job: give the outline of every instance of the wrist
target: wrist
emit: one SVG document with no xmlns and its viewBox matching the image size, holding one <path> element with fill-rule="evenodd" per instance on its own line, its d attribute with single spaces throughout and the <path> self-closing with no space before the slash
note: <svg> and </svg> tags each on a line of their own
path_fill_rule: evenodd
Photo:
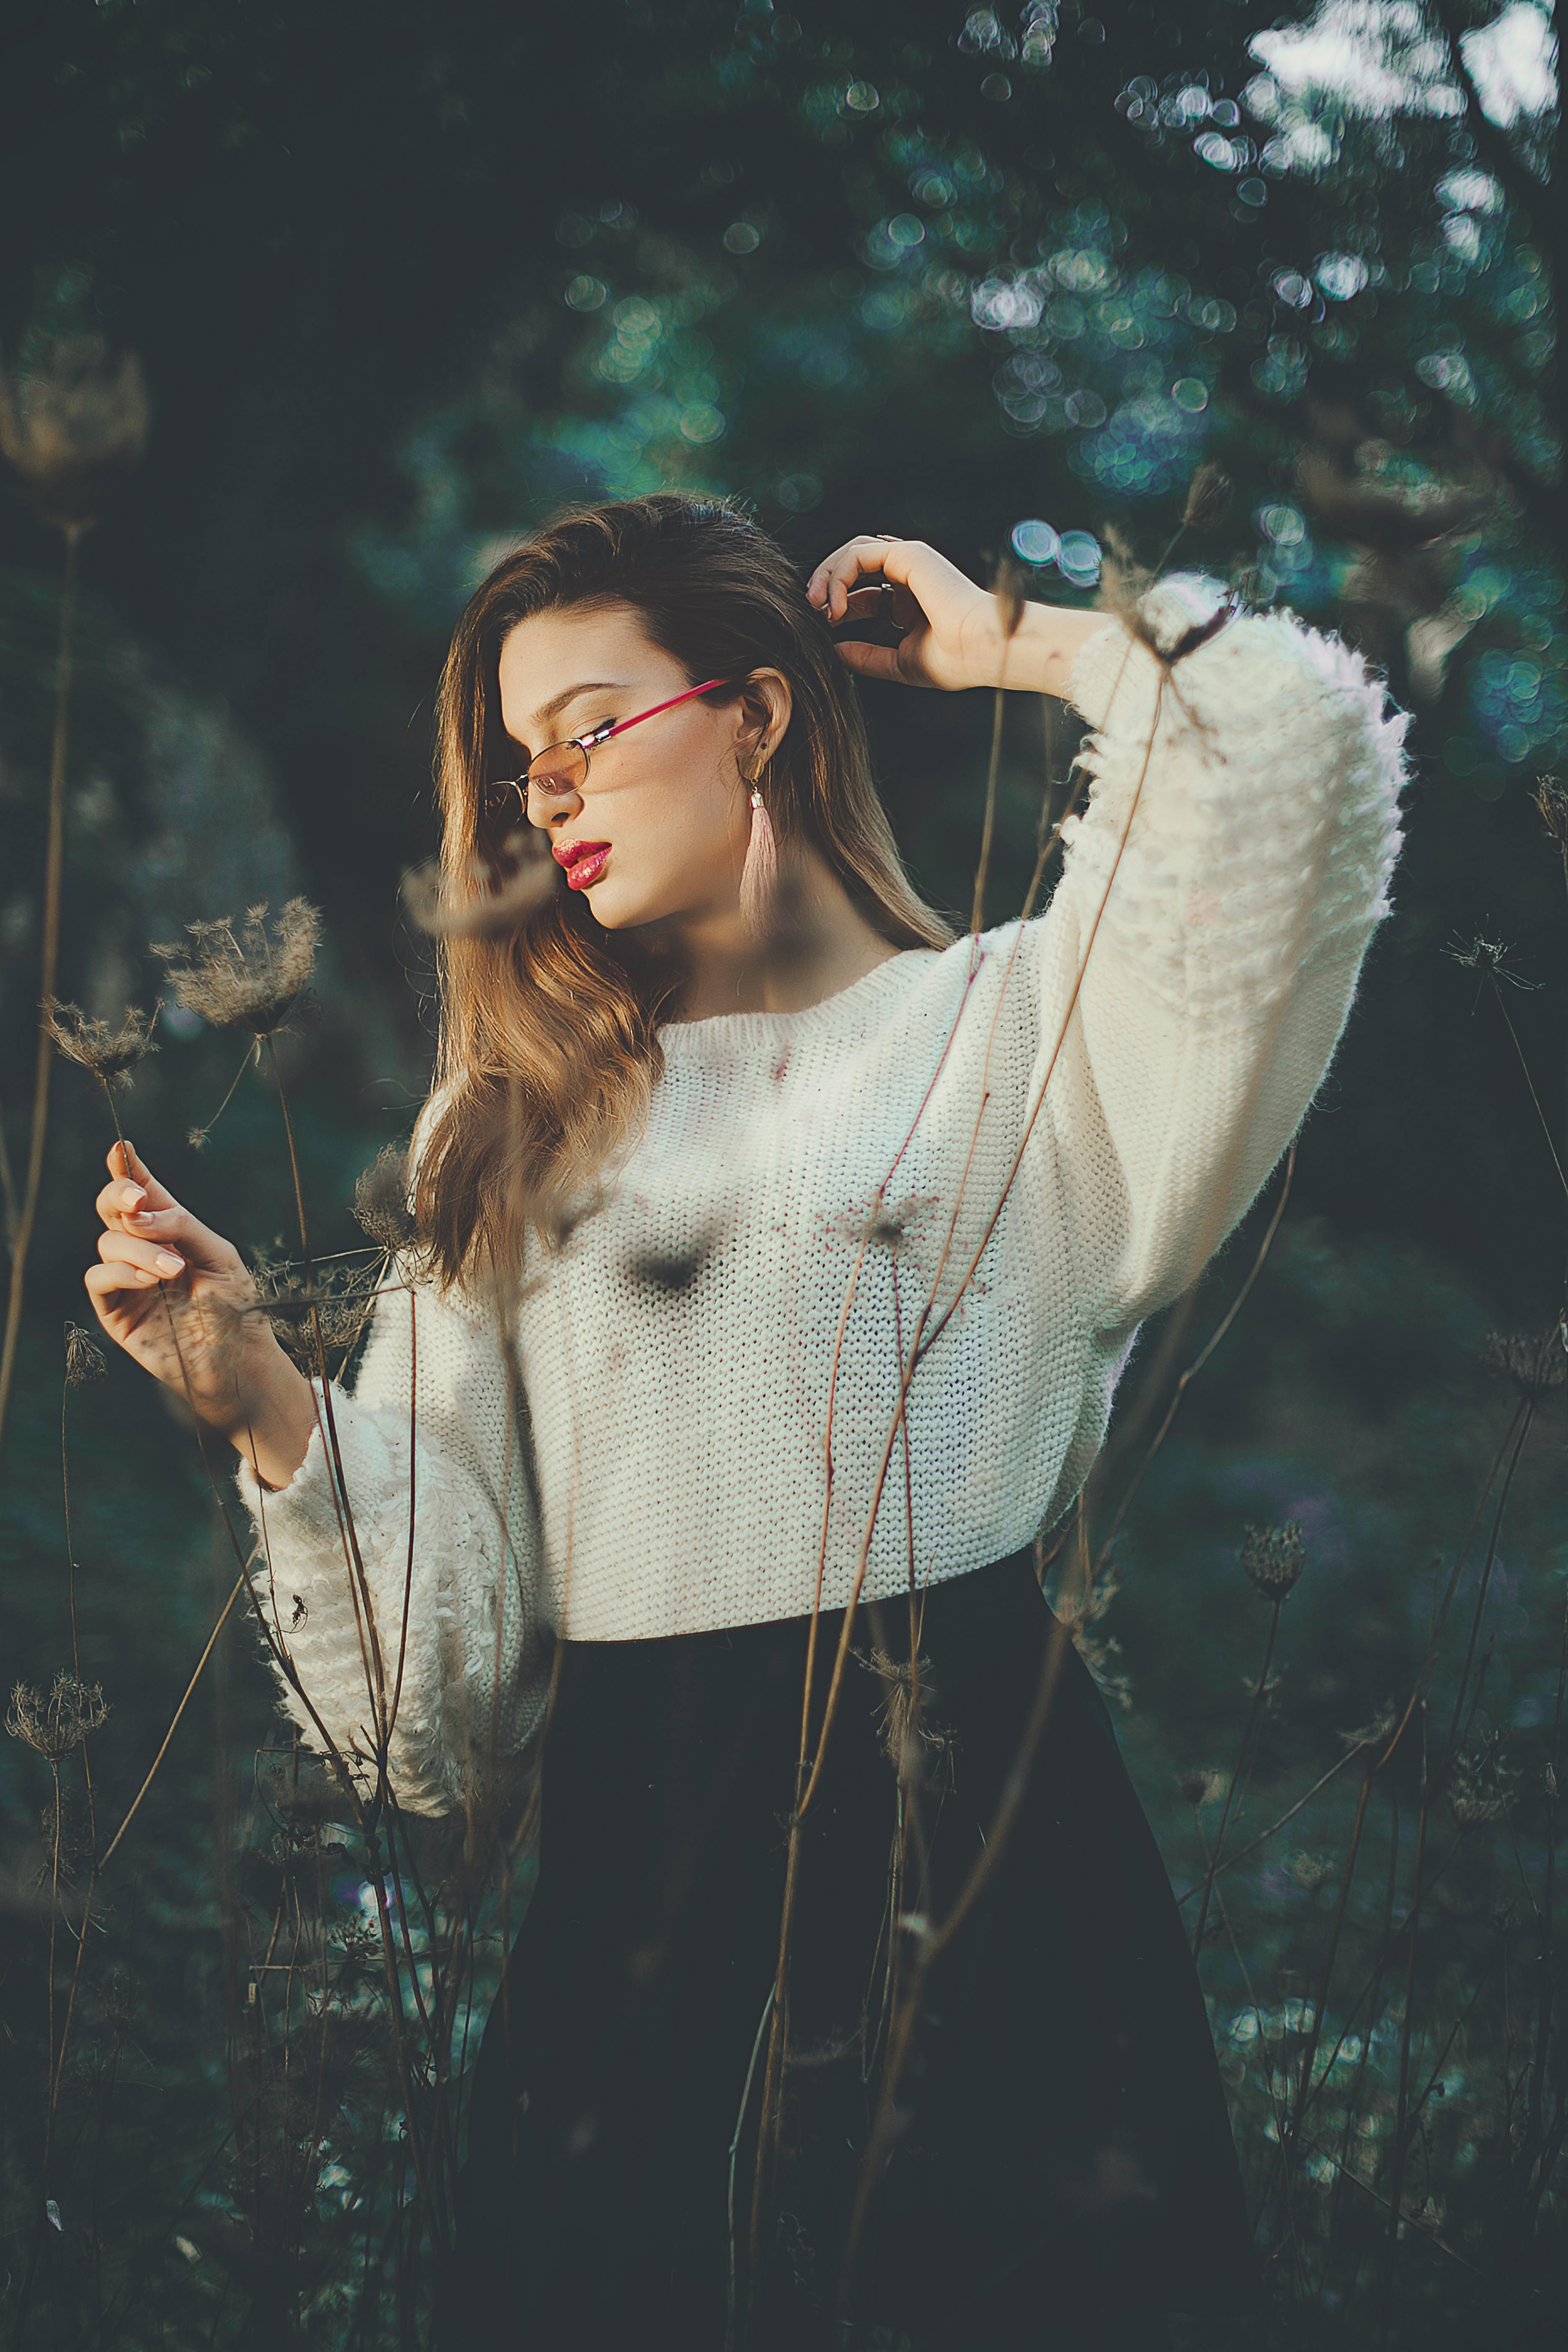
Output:
<svg viewBox="0 0 1568 2352">
<path fill-rule="evenodd" d="M 1082 646 L 1109 625 L 1110 616 L 1100 610 L 1060 607 L 1033 602 L 1026 604 L 1016 636 L 1000 645 L 999 673 L 989 683 L 1068 699 L 1072 672 Z"/>
<path fill-rule="evenodd" d="M 220 1424 L 222 1433 L 267 1486 L 276 1489 L 288 1485 L 304 1461 L 317 1422 L 318 1406 L 314 1386 L 274 1342 L 272 1354 L 247 1385 L 242 1409 Z"/>
</svg>

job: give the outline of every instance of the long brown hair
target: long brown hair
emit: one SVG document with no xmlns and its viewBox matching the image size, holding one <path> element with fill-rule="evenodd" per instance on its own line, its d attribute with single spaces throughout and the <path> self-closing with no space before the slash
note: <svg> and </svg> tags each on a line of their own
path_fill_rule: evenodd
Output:
<svg viewBox="0 0 1568 2352">
<path fill-rule="evenodd" d="M 806 841 L 822 856 L 876 929 L 897 948 L 945 946 L 952 931 L 911 887 L 873 782 L 867 738 L 851 681 L 784 551 L 742 513 L 722 500 L 667 493 L 569 511 L 498 564 L 469 601 L 457 629 L 438 694 L 438 800 L 444 822 L 442 862 L 449 890 L 479 894 L 487 860 L 484 792 L 515 751 L 501 724 L 498 672 L 501 643 L 517 623 L 545 611 L 584 605 L 628 608 L 691 682 L 774 667 L 789 679 L 794 705 L 789 729 L 769 761 L 763 795 L 780 845 Z M 502 936 L 448 935 L 439 942 L 441 1011 L 436 1094 L 421 1132 L 413 1203 L 439 1280 L 449 1285 L 483 1264 L 500 1272 L 518 1266 L 528 1229 L 557 1232 L 617 1146 L 635 1133 L 664 1064 L 656 1024 L 684 976 L 657 936 L 606 932 L 558 877 L 542 906 Z"/>
</svg>

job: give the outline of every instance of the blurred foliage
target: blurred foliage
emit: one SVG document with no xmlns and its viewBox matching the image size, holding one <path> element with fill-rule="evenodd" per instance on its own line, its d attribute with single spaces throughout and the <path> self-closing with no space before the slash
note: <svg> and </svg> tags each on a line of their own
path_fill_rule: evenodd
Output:
<svg viewBox="0 0 1568 2352">
<path fill-rule="evenodd" d="M 431 848 L 428 698 L 467 590 L 499 548 L 566 497 L 708 485 L 742 494 L 805 563 L 852 529 L 926 536 L 987 577 L 1011 544 L 1037 593 L 1087 602 L 1113 528 L 1148 559 L 1204 457 L 1237 485 L 1226 518 L 1179 546 L 1364 646 L 1415 714 L 1408 850 L 1344 1048 L 1302 1140 L 1291 1205 L 1248 1307 L 1201 1378 L 1129 1515 L 1115 1560 L 1120 1726 L 1180 1888 L 1202 1878 L 1270 1612 L 1236 1559 L 1244 1526 L 1300 1522 L 1309 1566 L 1283 1613 L 1238 1826 L 1243 1846 L 1342 1756 L 1352 1761 L 1269 1845 L 1216 1879 L 1205 1974 L 1276 2286 L 1270 2342 L 1378 2342 L 1402 2070 L 1411 2133 L 1394 2342 L 1526 2344 L 1563 2284 L 1561 2206 L 1521 2236 L 1521 2167 L 1562 2122 L 1562 2029 L 1532 2077 L 1567 1562 L 1560 1395 L 1541 1404 L 1482 1596 L 1485 1518 L 1428 1693 L 1429 1759 L 1443 1756 L 1470 1612 L 1485 1598 L 1418 1934 L 1389 1943 L 1405 1914 L 1421 1818 L 1418 1740 L 1379 1775 L 1321 2027 L 1316 2010 L 1362 1784 L 1342 1737 L 1403 1704 L 1517 1406 L 1476 1367 L 1487 1328 L 1548 1329 L 1563 1303 L 1564 868 L 1530 795 L 1566 736 L 1561 383 L 1552 338 L 1563 234 L 1546 17 L 1531 0 L 24 0 L 0 30 L 0 345 L 24 372 L 60 337 L 140 352 L 154 415 L 147 460 L 85 546 L 61 992 L 107 1018 L 153 1003 L 147 940 L 303 887 L 327 913 L 320 1000 L 285 1045 L 320 1247 L 355 1241 L 354 1173 L 407 1128 L 429 1059 L 424 959 L 398 928 L 397 873 Z M 416 2341 L 424 2293 L 387 2042 L 363 1972 L 368 1864 L 278 1800 L 278 1739 L 250 1637 L 234 1619 L 105 1880 L 43 2223 L 39 2344 Z M 92 1746 L 100 1848 L 141 1783 L 233 1580 L 189 1436 L 123 1365 L 72 1402 L 80 1667 L 114 1712 Z M 61 1318 L 78 1313 L 107 1116 L 94 1088 L 59 1071 L 20 1419 L 7 1440 L 0 1570 L 7 1667 L 46 1685 L 71 1654 L 56 1449 Z M 15 1160 L 33 1021 L 58 547 L 15 485 L 0 543 L 0 1097 Z M 165 1013 L 125 1124 L 181 1192 L 246 1245 L 288 1229 L 286 1161 L 264 1084 L 248 1075 L 199 1155 L 203 1129 L 235 1074 L 235 1041 Z M 29 2259 L 47 2031 L 42 1767 L 0 1741 L 5 2273 Z M 984 716 L 970 699 L 867 691 L 889 806 L 921 886 L 966 906 L 983 802 Z M 1068 721 L 1020 702 L 1009 718 L 990 906 L 1021 897 L 1047 769 L 1068 764 Z M 332 2125 L 313 2179 L 277 2084 L 322 2016 L 342 2027 L 331 2063 Z M 1281 2224 L 1280 2115 L 1302 2061 L 1324 2070 L 1311 2140 L 1293 2145 Z M 288 1922 L 332 1990 L 251 1973 Z M 1206 1284 L 1190 1333 L 1209 1329 L 1241 1278 L 1256 1221 Z M 1500 941 L 1526 987 L 1505 991 L 1469 943 Z"/>
</svg>

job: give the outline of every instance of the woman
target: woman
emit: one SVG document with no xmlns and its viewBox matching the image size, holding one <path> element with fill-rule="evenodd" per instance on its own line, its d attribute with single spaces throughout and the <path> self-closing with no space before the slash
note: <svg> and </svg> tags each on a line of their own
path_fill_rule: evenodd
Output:
<svg viewBox="0 0 1568 2352">
<path fill-rule="evenodd" d="M 444 2341 L 540 2346 L 1128 2347 L 1163 2341 L 1163 2313 L 1247 2300 L 1248 2236 L 1204 2008 L 1168 1885 L 1095 1689 L 1041 1598 L 1031 1545 L 1082 1486 L 1140 1320 L 1186 1287 L 1253 1198 L 1302 1118 L 1341 1034 L 1395 853 L 1400 727 L 1352 655 L 1282 617 L 1202 621 L 1170 585 L 1147 597 L 1138 625 L 1033 604 L 1013 615 L 921 542 L 855 539 L 799 585 L 778 549 L 727 506 L 664 496 L 569 515 L 498 565 L 462 616 L 443 684 L 440 765 L 448 878 L 473 918 L 445 942 L 439 1084 L 417 1127 L 412 1189 L 424 1256 L 380 1307 L 353 1395 L 307 1382 L 275 1345 L 238 1257 L 136 1164 L 112 1162 L 90 1292 L 104 1326 L 235 1442 L 259 1534 L 258 1595 L 296 1678 L 288 1710 L 417 1811 L 473 1805 L 511 1759 L 542 1749 L 541 1875 L 479 2055 Z M 996 686 L 1068 696 L 1090 721 L 1089 793 L 1047 916 L 958 940 L 910 888 L 877 802 L 848 672 L 946 688 Z M 525 816 L 558 869 L 525 913 L 515 835 Z M 830 635 L 871 605 L 890 608 L 897 647 Z"/>
</svg>

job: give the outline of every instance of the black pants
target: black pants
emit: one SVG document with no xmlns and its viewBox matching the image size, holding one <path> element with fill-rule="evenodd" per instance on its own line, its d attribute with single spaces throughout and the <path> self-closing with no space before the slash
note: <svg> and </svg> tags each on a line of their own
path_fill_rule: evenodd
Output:
<svg viewBox="0 0 1568 2352">
<path fill-rule="evenodd" d="M 964 2352 L 1163 2345 L 1165 2310 L 1220 2310 L 1251 2298 L 1252 2252 L 1206 2016 L 1167 1878 L 1094 1685 L 1044 1602 L 1027 1554 L 929 1591 L 915 1647 L 907 1599 L 860 1609 L 817 1784 L 799 1825 L 783 2007 L 775 2000 L 810 1621 L 795 1620 L 660 1641 L 568 1644 L 544 1756 L 540 1878 L 476 2065 L 455 2259 L 444 2285 L 439 2342 L 556 2352 L 635 2345 L 640 2352 L 803 2352 L 815 2346 Z M 815 1754 L 842 1616 L 819 1620 L 809 1746 Z M 1016 1769 L 1042 1693 L 1048 1698 L 1026 1775 Z"/>
</svg>

